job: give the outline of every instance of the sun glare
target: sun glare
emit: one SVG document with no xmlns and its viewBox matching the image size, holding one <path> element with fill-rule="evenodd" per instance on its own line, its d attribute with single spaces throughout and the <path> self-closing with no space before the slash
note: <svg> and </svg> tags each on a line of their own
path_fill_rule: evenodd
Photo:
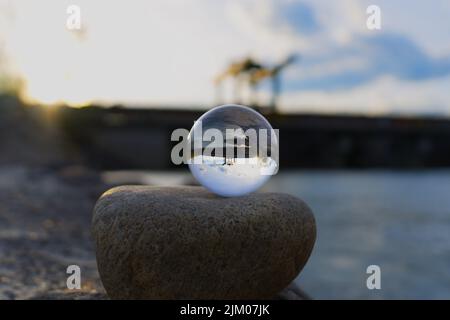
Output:
<svg viewBox="0 0 450 320">
<path fill-rule="evenodd" d="M 12 21 L 12 25 L 9 31 L 9 45 L 16 62 L 18 71 L 23 79 L 24 85 L 22 97 L 25 101 L 47 105 L 64 104 L 75 106 L 82 106 L 88 104 L 91 100 L 91 93 L 83 83 L 89 83 L 89 79 L 85 79 L 86 73 L 80 73 L 89 67 L 81 68 L 79 67 L 87 61 L 83 61 L 86 44 L 84 40 L 84 30 L 71 31 L 66 28 L 63 22 L 64 15 L 61 15 L 61 9 L 57 13 L 58 6 L 35 5 L 28 3 L 27 5 L 32 7 L 36 10 L 22 10 L 20 1 L 17 6 L 17 13 Z M 45 14 L 46 20 L 39 13 L 44 10 L 48 10 L 49 14 Z"/>
</svg>

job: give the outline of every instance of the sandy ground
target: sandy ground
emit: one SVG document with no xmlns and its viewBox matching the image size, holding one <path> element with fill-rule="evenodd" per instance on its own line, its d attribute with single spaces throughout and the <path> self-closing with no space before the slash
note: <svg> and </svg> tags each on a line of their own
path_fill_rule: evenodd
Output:
<svg viewBox="0 0 450 320">
<path fill-rule="evenodd" d="M 103 192 L 105 187 L 98 178 L 96 174 L 79 167 L 66 168 L 60 172 L 56 172 L 39 168 L 29 168 L 22 166 L 2 166 L 0 172 L 0 299 L 79 298 L 102 298 L 104 294 L 97 272 L 94 249 L 90 237 L 90 222 L 92 209 L 96 199 Z M 80 266 L 82 290 L 68 290 L 66 284 L 67 277 L 66 268 L 73 264 Z"/>
<path fill-rule="evenodd" d="M 94 250 L 90 237 L 90 221 L 94 204 L 99 195 L 108 188 L 100 179 L 97 173 L 86 169 L 81 160 L 64 142 L 51 118 L 51 112 L 46 113 L 41 110 L 23 106 L 15 100 L 0 96 L 0 299 L 29 299 L 50 298 L 54 299 L 93 298 L 101 298 L 105 296 L 97 271 Z M 73 264 L 80 265 L 82 290 L 68 290 L 66 283 L 69 274 L 66 274 L 67 267 Z"/>
</svg>

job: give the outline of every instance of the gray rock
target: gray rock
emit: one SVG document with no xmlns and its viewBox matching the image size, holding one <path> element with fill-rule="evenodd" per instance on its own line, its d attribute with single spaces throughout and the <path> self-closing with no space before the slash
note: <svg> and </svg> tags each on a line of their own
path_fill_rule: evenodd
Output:
<svg viewBox="0 0 450 320">
<path fill-rule="evenodd" d="M 284 300 L 312 300 L 312 299 L 307 293 L 302 290 L 295 281 L 292 282 L 284 289 L 275 296 L 275 299 Z"/>
<path fill-rule="evenodd" d="M 313 214 L 304 202 L 290 195 L 271 193 L 255 193 L 244 197 L 222 198 L 210 193 L 201 187 L 170 187 L 124 186 L 108 190 L 98 201 L 94 210 L 92 230 L 96 246 L 97 263 L 101 279 L 109 297 L 115 299 L 270 299 L 289 285 L 302 269 L 308 259 L 314 245 L 316 233 Z"/>
</svg>

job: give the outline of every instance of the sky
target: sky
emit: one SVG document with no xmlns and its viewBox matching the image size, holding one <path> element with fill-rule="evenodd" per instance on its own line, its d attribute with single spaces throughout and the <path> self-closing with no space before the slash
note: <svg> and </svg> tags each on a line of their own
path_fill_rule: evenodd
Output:
<svg viewBox="0 0 450 320">
<path fill-rule="evenodd" d="M 418 1 L 396 0 L 301 0 L 226 0 L 222 1 L 200 0 L 119 0 L 115 1 L 99 0 L 0 0 L 0 72 L 23 78 L 25 85 L 25 95 L 31 100 L 46 103 L 62 102 L 79 105 L 95 102 L 106 104 L 125 104 L 131 106 L 191 106 L 208 109 L 218 103 L 213 79 L 232 62 L 249 56 L 268 65 L 275 65 L 293 53 L 301 57 L 282 74 L 282 93 L 278 108 L 284 112 L 306 112 L 388 114 L 392 113 L 450 115 L 450 0 Z M 80 6 L 82 29 L 77 31 L 66 29 L 67 7 L 72 4 Z M 381 11 L 381 30 L 369 30 L 366 25 L 368 5 L 377 5 Z M 263 103 L 270 100 L 270 87 L 267 81 L 258 89 L 258 100 Z M 232 79 L 225 81 L 223 102 L 233 102 Z"/>
</svg>

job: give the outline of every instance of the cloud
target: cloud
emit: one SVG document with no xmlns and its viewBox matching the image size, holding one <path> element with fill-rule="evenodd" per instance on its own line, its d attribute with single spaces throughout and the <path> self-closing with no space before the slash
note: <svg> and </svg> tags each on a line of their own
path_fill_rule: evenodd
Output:
<svg viewBox="0 0 450 320">
<path fill-rule="evenodd" d="M 287 90 L 343 90 L 367 83 L 380 76 L 390 76 L 400 79 L 418 81 L 436 77 L 441 77 L 450 73 L 450 57 L 434 58 L 427 55 L 420 47 L 407 37 L 398 34 L 386 33 L 381 35 L 365 36 L 358 36 L 350 43 L 342 47 L 338 47 L 323 55 L 311 57 L 305 56 L 303 65 L 298 65 L 296 69 L 289 74 Z"/>
<path fill-rule="evenodd" d="M 389 76 L 380 76 L 365 84 L 346 90 L 327 91 L 321 90 L 297 91 L 289 92 L 281 97 L 284 111 L 323 112 L 327 112 L 367 114 L 377 115 L 382 114 L 402 114 L 441 115 L 450 116 L 450 92 L 448 89 L 450 86 L 450 75 L 439 78 L 431 78 L 420 81 L 403 80 Z"/>
<path fill-rule="evenodd" d="M 263 0 L 259 6 L 253 1 L 234 3 L 233 14 L 237 27 L 253 36 L 253 40 L 265 44 L 269 43 L 274 44 L 266 49 L 265 60 L 273 61 L 292 52 L 299 53 L 302 58 L 300 63 L 286 72 L 284 89 L 289 91 L 310 90 L 345 90 L 368 83 L 381 76 L 390 76 L 400 79 L 418 81 L 447 75 L 450 71 L 450 56 L 436 56 L 434 51 L 431 55 L 412 38 L 412 34 L 397 33 L 395 29 L 372 32 L 367 29 L 365 24 L 366 17 L 364 2 L 349 0 L 337 3 L 326 1 L 309 2 L 299 1 L 276 1 Z M 395 12 L 399 17 L 407 14 L 405 7 L 386 5 L 390 10 L 381 10 L 387 13 L 388 26 L 392 24 L 390 16 Z M 411 12 L 411 4 L 407 7 Z"/>
<path fill-rule="evenodd" d="M 316 32 L 320 30 L 320 26 L 315 15 L 315 12 L 312 7 L 304 3 L 300 2 L 288 2 L 287 4 L 279 6 L 276 11 L 276 19 L 297 32 L 303 34 L 311 34 Z"/>
</svg>

